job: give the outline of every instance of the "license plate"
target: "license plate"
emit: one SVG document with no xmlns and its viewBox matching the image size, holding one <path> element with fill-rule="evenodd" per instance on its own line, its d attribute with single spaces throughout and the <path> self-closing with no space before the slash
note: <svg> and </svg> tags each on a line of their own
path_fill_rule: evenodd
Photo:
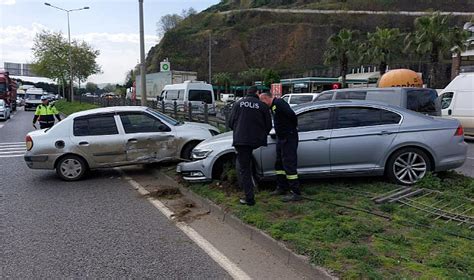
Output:
<svg viewBox="0 0 474 280">
<path fill-rule="evenodd" d="M 176 168 L 176 172 L 179 173 L 181 173 L 181 169 L 182 169 L 180 165 L 179 164 Z"/>
</svg>

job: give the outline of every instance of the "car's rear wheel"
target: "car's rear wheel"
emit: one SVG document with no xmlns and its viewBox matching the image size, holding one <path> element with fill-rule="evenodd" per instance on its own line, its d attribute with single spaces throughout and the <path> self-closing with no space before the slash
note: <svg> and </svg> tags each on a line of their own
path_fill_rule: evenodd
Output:
<svg viewBox="0 0 474 280">
<path fill-rule="evenodd" d="M 68 181 L 75 181 L 81 179 L 85 174 L 87 170 L 87 166 L 84 160 L 80 157 L 73 155 L 67 155 L 62 158 L 58 161 L 56 168 L 57 175 L 63 180 Z"/>
<path fill-rule="evenodd" d="M 419 149 L 415 148 L 403 148 L 392 155 L 389 160 L 386 167 L 387 175 L 392 182 L 403 185 L 412 185 L 416 183 L 422 179 L 431 169 L 431 163 L 429 158 L 425 152 Z"/>
</svg>

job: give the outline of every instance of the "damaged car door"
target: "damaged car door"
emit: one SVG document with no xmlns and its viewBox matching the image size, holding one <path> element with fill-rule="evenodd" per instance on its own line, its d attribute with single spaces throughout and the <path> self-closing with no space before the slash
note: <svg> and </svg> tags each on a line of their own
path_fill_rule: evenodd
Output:
<svg viewBox="0 0 474 280">
<path fill-rule="evenodd" d="M 124 112 L 119 114 L 122 125 L 125 133 L 126 149 L 126 158 L 129 163 L 148 163 L 157 162 L 174 158 L 176 155 L 175 138 L 174 133 L 171 128 L 159 119 L 145 112 Z"/>
</svg>

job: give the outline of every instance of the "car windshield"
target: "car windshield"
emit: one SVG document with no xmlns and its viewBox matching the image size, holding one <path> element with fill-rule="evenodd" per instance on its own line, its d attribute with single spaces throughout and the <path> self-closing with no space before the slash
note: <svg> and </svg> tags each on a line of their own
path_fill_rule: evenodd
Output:
<svg viewBox="0 0 474 280">
<path fill-rule="evenodd" d="M 148 109 L 147 111 L 155 116 L 156 116 L 168 123 L 174 126 L 180 125 L 183 123 L 179 121 L 162 113 L 158 112 L 154 110 Z"/>
<path fill-rule="evenodd" d="M 26 94 L 26 98 L 30 100 L 40 100 L 42 95 L 38 94 Z"/>
<path fill-rule="evenodd" d="M 291 104 L 300 104 L 310 102 L 312 101 L 313 97 L 312 95 L 293 95 L 291 99 Z"/>
</svg>

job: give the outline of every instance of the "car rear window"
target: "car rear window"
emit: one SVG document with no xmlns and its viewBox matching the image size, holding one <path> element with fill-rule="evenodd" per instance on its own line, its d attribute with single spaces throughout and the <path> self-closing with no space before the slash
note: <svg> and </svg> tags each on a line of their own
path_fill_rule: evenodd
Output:
<svg viewBox="0 0 474 280">
<path fill-rule="evenodd" d="M 81 117 L 74 119 L 73 132 L 74 136 L 90 136 L 109 135 L 113 135 L 118 134 L 118 130 L 116 124 L 113 113 L 109 115 L 101 115 Z"/>
<path fill-rule="evenodd" d="M 424 90 L 411 90 L 407 92 L 407 109 L 418 112 L 431 115 L 437 115 L 437 107 L 438 97 L 437 93 L 433 90 Z"/>
<path fill-rule="evenodd" d="M 207 90 L 189 90 L 189 94 L 188 99 L 190 101 L 200 101 L 204 102 L 208 104 L 212 104 L 212 92 Z"/>
</svg>

